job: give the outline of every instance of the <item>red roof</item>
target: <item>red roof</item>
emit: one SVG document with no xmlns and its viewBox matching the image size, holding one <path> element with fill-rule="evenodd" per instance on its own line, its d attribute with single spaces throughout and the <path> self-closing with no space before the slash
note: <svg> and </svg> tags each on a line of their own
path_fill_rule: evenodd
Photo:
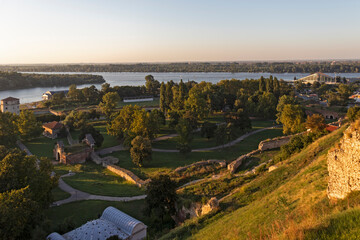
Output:
<svg viewBox="0 0 360 240">
<path fill-rule="evenodd" d="M 63 126 L 64 125 L 56 121 L 52 121 L 54 122 L 48 122 L 50 123 L 43 124 L 43 128 L 44 127 L 55 130 L 56 129 L 61 129 Z"/>
<path fill-rule="evenodd" d="M 336 130 L 337 128 L 338 130 L 338 127 L 333 125 L 326 125 L 326 130 L 329 130 L 327 131 L 332 132 Z"/>
<path fill-rule="evenodd" d="M 10 97 L 0 100 L 3 101 L 13 101 L 20 100 L 18 98 Z"/>
</svg>

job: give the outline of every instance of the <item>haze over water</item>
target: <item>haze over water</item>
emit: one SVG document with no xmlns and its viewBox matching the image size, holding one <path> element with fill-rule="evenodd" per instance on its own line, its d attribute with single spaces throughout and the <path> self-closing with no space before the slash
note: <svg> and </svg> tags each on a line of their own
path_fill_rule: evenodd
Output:
<svg viewBox="0 0 360 240">
<path fill-rule="evenodd" d="M 205 81 L 215 83 L 225 79 L 237 79 L 241 80 L 248 79 L 257 79 L 262 76 L 267 77 L 271 75 L 279 79 L 288 80 L 293 80 L 295 76 L 297 79 L 309 75 L 309 73 L 253 73 L 243 72 L 237 73 L 215 72 L 203 73 L 205 72 L 175 72 L 157 73 L 135 72 L 112 72 L 90 73 L 77 73 L 57 72 L 45 73 L 42 74 L 87 74 L 102 75 L 107 83 L 108 83 L 112 86 L 124 86 L 128 85 L 133 86 L 140 86 L 145 84 L 145 76 L 150 74 L 153 75 L 156 80 L 166 82 L 172 80 L 178 83 L 181 79 L 184 81 L 192 80 L 198 82 Z M 58 87 L 36 88 L 25 89 L 4 91 L 0 91 L 0 99 L 2 99 L 10 96 L 19 98 L 21 103 L 28 103 L 42 100 L 42 94 L 47 91 L 65 90 L 70 87 L 66 86 L 64 87 Z M 339 76 L 349 78 L 360 78 L 360 73 L 341 73 L 336 75 Z M 78 88 L 87 87 L 91 85 L 79 85 Z M 99 89 L 101 88 L 101 84 L 94 84 Z M 331 76 L 336 76 L 332 73 L 326 73 Z"/>
</svg>

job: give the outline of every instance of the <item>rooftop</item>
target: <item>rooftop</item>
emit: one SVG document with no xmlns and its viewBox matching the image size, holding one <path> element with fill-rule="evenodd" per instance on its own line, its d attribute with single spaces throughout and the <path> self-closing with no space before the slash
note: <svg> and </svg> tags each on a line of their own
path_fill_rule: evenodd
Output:
<svg viewBox="0 0 360 240">
<path fill-rule="evenodd" d="M 54 130 L 57 129 L 61 129 L 63 126 L 64 125 L 56 121 L 52 121 L 54 122 L 51 122 L 43 124 L 43 128 L 44 127 Z"/>
<path fill-rule="evenodd" d="M 19 101 L 19 99 L 17 98 L 11 97 L 7 97 L 7 98 L 0 100 L 3 101 L 17 101 L 15 100 Z"/>
</svg>

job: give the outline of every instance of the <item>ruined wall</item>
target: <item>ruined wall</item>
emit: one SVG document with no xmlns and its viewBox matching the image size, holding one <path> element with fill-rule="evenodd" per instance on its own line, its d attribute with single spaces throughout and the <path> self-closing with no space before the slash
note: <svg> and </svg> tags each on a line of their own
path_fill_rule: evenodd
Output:
<svg viewBox="0 0 360 240">
<path fill-rule="evenodd" d="M 129 181 L 135 184 L 140 187 L 142 187 L 146 185 L 150 180 L 151 179 L 149 179 L 145 181 L 141 179 L 133 173 L 130 171 L 119 167 L 115 165 L 109 164 L 104 164 L 104 168 L 105 167 L 112 172 Z"/>
<path fill-rule="evenodd" d="M 328 197 L 333 198 L 342 199 L 346 197 L 351 191 L 360 190 L 360 131 L 356 130 L 352 127 L 350 127 L 344 132 L 344 136 L 336 147 L 336 148 L 329 152 L 327 156 L 329 177 L 328 188 Z"/>
<path fill-rule="evenodd" d="M 278 148 L 288 143 L 293 135 L 288 136 L 281 137 L 265 140 L 260 142 L 258 148 L 260 151 L 264 151 L 266 150 Z"/>
<path fill-rule="evenodd" d="M 259 153 L 261 151 L 258 149 L 256 150 L 255 150 L 249 153 L 242 155 L 235 160 L 233 162 L 229 163 L 227 167 L 230 173 L 235 173 L 237 169 L 242 163 L 245 160 L 255 154 Z"/>
</svg>

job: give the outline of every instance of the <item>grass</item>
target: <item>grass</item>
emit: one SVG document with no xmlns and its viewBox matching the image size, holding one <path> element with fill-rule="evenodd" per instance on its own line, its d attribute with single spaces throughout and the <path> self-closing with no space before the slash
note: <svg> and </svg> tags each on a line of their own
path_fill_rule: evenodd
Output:
<svg viewBox="0 0 360 240">
<path fill-rule="evenodd" d="M 115 146 L 120 144 L 119 140 L 118 140 L 113 136 L 107 134 L 106 126 L 105 122 L 104 125 L 95 125 L 94 128 L 98 130 L 103 135 L 104 139 L 102 146 L 99 149 L 107 148 Z"/>
<path fill-rule="evenodd" d="M 57 187 L 53 189 L 52 192 L 53 197 L 54 201 L 57 201 L 69 198 L 70 196 L 70 194 L 66 192 L 65 192 L 58 187 Z"/>
<path fill-rule="evenodd" d="M 142 107 L 159 107 L 159 98 L 154 98 L 154 100 L 152 101 L 136 102 L 128 103 L 121 101 L 118 103 L 117 107 L 120 107 L 121 108 L 128 105 L 134 105 L 132 106 L 136 105 Z"/>
<path fill-rule="evenodd" d="M 315 226 L 323 221 L 323 216 L 332 211 L 326 194 L 327 182 L 326 152 L 341 138 L 344 127 L 318 140 L 299 153 L 294 155 L 285 162 L 281 163 L 277 169 L 269 173 L 265 171 L 249 183 L 238 186 L 238 191 L 221 203 L 221 211 L 196 219 L 191 219 L 161 238 L 163 239 L 252 239 L 302 239 L 304 235 L 304 229 Z"/>
<path fill-rule="evenodd" d="M 77 173 L 73 176 L 69 177 L 64 177 L 63 180 L 68 184 L 73 187 L 77 189 L 91 194 L 108 196 L 123 197 L 142 195 L 145 191 L 132 183 L 125 180 L 119 176 L 113 173 L 106 169 L 101 166 L 91 162 L 88 162 L 84 164 L 73 165 L 69 165 L 59 164 L 54 166 L 55 171 L 58 175 L 62 175 L 68 173 L 70 169 L 71 171 Z"/>
<path fill-rule="evenodd" d="M 70 218 L 72 220 L 76 228 L 84 224 L 88 221 L 99 218 L 106 207 L 112 206 L 141 221 L 147 224 L 148 222 L 147 218 L 142 214 L 144 204 L 144 200 L 133 201 L 129 202 L 115 202 L 92 200 L 88 200 L 86 201 L 81 201 L 70 203 L 55 207 L 52 207 L 46 210 L 45 213 L 46 217 L 51 221 L 52 228 L 48 232 L 56 231 L 58 226 L 64 221 L 64 219 Z"/>
<path fill-rule="evenodd" d="M 257 148 L 260 141 L 269 138 L 273 138 L 282 135 L 282 130 L 278 128 L 276 129 L 270 129 L 250 136 L 242 141 L 231 147 L 215 151 L 199 152 L 192 152 L 188 154 L 173 153 L 153 152 L 151 162 L 144 162 L 144 167 L 140 169 L 134 166 L 130 157 L 129 151 L 124 151 L 112 153 L 111 155 L 116 157 L 120 160 L 118 164 L 119 166 L 127 169 L 133 172 L 142 178 L 145 178 L 153 176 L 159 173 L 168 173 L 172 170 L 180 166 L 184 166 L 198 161 L 211 159 L 215 159 L 231 161 L 243 154 L 247 153 Z"/>
<path fill-rule="evenodd" d="M 59 142 L 60 140 L 64 142 L 64 144 L 67 144 L 67 139 L 65 138 L 56 139 L 52 139 L 42 136 L 40 137 L 24 143 L 26 146 L 30 151 L 30 152 L 38 157 L 46 157 L 50 159 L 54 159 L 53 152 L 54 147 L 58 140 Z"/>
</svg>

